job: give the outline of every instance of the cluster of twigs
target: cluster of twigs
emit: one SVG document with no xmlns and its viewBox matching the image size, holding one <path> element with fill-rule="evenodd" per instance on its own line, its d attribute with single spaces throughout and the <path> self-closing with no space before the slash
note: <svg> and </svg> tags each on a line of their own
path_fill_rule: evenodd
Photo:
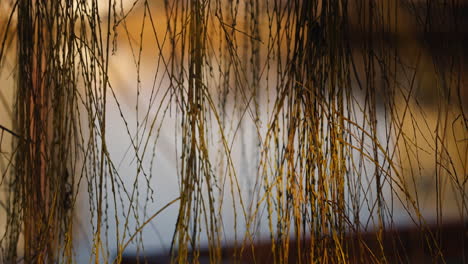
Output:
<svg viewBox="0 0 468 264">
<path fill-rule="evenodd" d="M 121 0 L 51 1 L 18 0 L 11 2 L 9 13 L 1 17 L 0 69 L 7 69 L 7 54 L 15 53 L 15 91 L 13 128 L 0 127 L 2 138 L 12 137 L 11 151 L 2 156 L 1 186 L 5 193 L 6 228 L 1 240 L 1 259 L 6 262 L 74 262 L 74 212 L 84 185 L 88 192 L 92 245 L 91 259 L 95 262 L 120 262 L 127 246 L 132 243 L 143 250 L 142 230 L 161 212 L 147 212 L 147 203 L 151 200 L 153 165 L 161 126 L 171 106 L 176 108 L 177 169 L 179 184 L 179 198 L 166 205 L 179 204 L 172 242 L 172 260 L 179 263 L 197 262 L 203 238 L 208 242 L 210 263 L 219 263 L 224 257 L 243 260 L 243 255 L 255 256 L 260 229 L 267 226 L 271 247 L 270 252 L 275 263 L 288 263 L 292 254 L 299 263 L 327 263 L 408 261 L 408 255 L 388 256 L 383 241 L 385 232 L 396 228 L 399 207 L 422 232 L 429 229 L 419 182 L 428 180 L 436 183 L 428 189 L 437 197 L 430 203 L 436 212 L 436 224 L 444 223 L 444 198 L 457 203 L 456 220 L 467 222 L 468 154 L 466 105 L 461 58 L 434 56 L 426 36 L 432 29 L 447 28 L 457 33 L 460 14 L 456 11 L 459 1 L 449 1 L 443 6 L 442 25 L 433 22 L 433 2 L 426 2 L 422 14 L 416 7 L 418 1 L 312 0 L 257 0 L 235 1 L 211 0 L 159 1 L 137 0 L 126 8 Z M 130 123 L 114 88 L 111 61 L 123 36 L 128 41 L 136 70 L 136 126 Z M 126 184 L 109 150 L 107 113 L 110 104 L 115 105 L 125 125 L 136 167 L 133 184 Z M 168 85 L 153 86 L 147 109 L 142 103 L 140 73 L 144 49 L 158 49 L 156 78 L 167 79 Z M 439 233 L 425 232 L 424 241 L 433 260 L 444 260 Z M 230 232 L 234 232 L 234 254 L 225 256 L 223 239 Z M 369 247 L 360 235 L 372 229 L 376 230 L 377 249 Z M 226 208 L 230 208 L 233 228 L 224 226 Z M 132 32 L 127 23 L 133 19 L 141 23 L 138 32 Z M 109 244 L 109 227 L 116 226 L 113 243 Z M 158 22 L 166 28 L 163 35 L 157 33 Z M 154 40 L 147 46 L 144 37 L 152 34 Z M 114 260 L 110 255 L 110 246 L 117 250 Z M 140 197 L 141 188 L 146 188 L 147 197 Z M 133 219 L 138 224 L 134 229 L 129 222 Z M 420 32 L 420 40 L 410 36 Z M 462 49 L 457 43 L 450 48 Z M 351 233 L 356 239 L 345 239 Z M 428 99 L 432 107 L 424 106 Z"/>
</svg>

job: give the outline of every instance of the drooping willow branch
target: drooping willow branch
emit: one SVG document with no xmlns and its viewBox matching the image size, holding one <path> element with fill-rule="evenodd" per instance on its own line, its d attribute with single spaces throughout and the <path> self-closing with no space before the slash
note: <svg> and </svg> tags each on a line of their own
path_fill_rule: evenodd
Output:
<svg viewBox="0 0 468 264">
<path fill-rule="evenodd" d="M 139 254 L 149 254 L 141 233 L 156 215 L 147 209 L 155 189 L 153 175 L 164 174 L 155 167 L 161 152 L 157 143 L 168 115 L 175 120 L 176 128 L 167 129 L 175 144 L 177 174 L 164 176 L 178 178 L 178 210 L 171 247 L 172 261 L 180 263 L 197 262 L 206 245 L 210 263 L 219 263 L 225 258 L 243 261 L 259 260 L 259 241 L 269 240 L 268 253 L 274 263 L 403 262 L 409 258 L 405 249 L 396 255 L 389 254 L 387 233 L 395 231 L 397 218 L 405 218 L 422 230 L 422 240 L 434 262 L 445 259 L 440 231 L 431 232 L 426 207 L 433 205 L 437 226 L 442 226 L 446 207 L 443 199 L 451 199 L 458 204 L 457 218 L 467 222 L 467 163 L 468 151 L 465 88 L 462 59 L 454 55 L 441 56 L 435 51 L 434 42 L 461 52 L 461 43 L 450 44 L 448 40 L 432 41 L 429 34 L 441 28 L 459 32 L 459 0 L 439 6 L 432 0 L 420 5 L 420 1 L 310 0 L 264 0 L 230 1 L 218 0 L 154 1 L 138 0 L 125 9 L 122 0 L 57 1 L 11 0 L 11 12 L 4 18 L 6 33 L 1 32 L 0 67 L 6 68 L 7 54 L 16 53 L 14 115 L 13 126 L 0 124 L 0 130 L 12 138 L 12 152 L 6 155 L 10 165 L 2 173 L 2 188 L 6 188 L 6 229 L 1 241 L 3 262 L 74 262 L 76 228 L 73 214 L 80 200 L 88 201 L 91 248 L 89 259 L 96 263 L 122 260 L 125 249 L 134 244 Z M 125 140 L 113 142 L 109 111 L 116 111 L 123 124 Z M 130 172 L 121 169 L 111 149 L 126 147 L 125 155 L 131 156 Z M 129 58 L 127 64 L 136 69 L 133 77 L 119 76 L 113 70 L 122 66 L 121 58 Z M 374 229 L 375 248 L 364 239 L 364 233 Z M 434 201 L 421 197 L 426 185 L 435 195 Z M 150 85 L 142 80 L 145 70 L 155 72 Z M 135 97 L 135 106 L 121 97 L 125 92 Z M 402 248 L 398 237 L 391 237 L 392 246 Z M 136 84 L 123 92 L 115 88 L 130 83 Z M 224 249 L 229 241 L 233 251 Z M 17 48 L 8 48 L 11 39 Z"/>
</svg>

